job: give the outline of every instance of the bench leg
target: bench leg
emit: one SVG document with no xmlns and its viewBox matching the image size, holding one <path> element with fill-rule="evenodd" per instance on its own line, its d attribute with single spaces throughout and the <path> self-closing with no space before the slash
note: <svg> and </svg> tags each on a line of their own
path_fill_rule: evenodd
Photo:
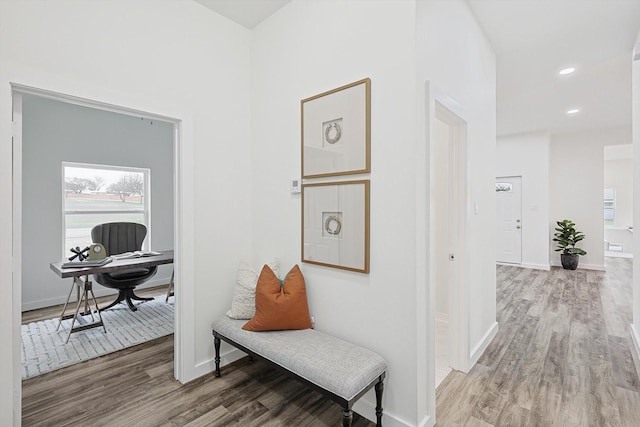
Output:
<svg viewBox="0 0 640 427">
<path fill-rule="evenodd" d="M 342 423 L 343 427 L 351 427 L 352 425 L 352 418 L 353 418 L 352 414 L 352 410 L 343 408 L 343 412 Z"/>
<path fill-rule="evenodd" d="M 216 337 L 214 337 L 215 357 L 215 377 L 220 377 L 220 350 L 221 342 L 220 338 Z"/>
<path fill-rule="evenodd" d="M 382 377 L 376 384 L 375 386 L 376 402 L 376 416 L 377 420 L 376 427 L 382 427 L 382 416 L 383 412 L 382 403 L 382 398 L 384 386 Z"/>
</svg>

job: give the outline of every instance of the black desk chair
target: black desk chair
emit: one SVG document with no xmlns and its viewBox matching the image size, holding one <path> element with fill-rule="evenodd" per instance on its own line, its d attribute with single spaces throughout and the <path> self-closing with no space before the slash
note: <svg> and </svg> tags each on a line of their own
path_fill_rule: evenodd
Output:
<svg viewBox="0 0 640 427">
<path fill-rule="evenodd" d="M 105 247 L 107 256 L 140 250 L 147 233 L 146 226 L 137 223 L 119 222 L 97 225 L 91 231 L 91 236 L 94 243 L 100 243 Z M 140 267 L 109 273 L 102 273 L 94 275 L 95 280 L 103 286 L 119 290 L 119 294 L 116 300 L 100 311 L 108 309 L 123 301 L 127 303 L 132 312 L 138 309 L 131 300 L 145 301 L 154 299 L 138 297 L 134 292 L 135 287 L 145 282 L 155 275 L 158 266 L 151 267 Z"/>
</svg>

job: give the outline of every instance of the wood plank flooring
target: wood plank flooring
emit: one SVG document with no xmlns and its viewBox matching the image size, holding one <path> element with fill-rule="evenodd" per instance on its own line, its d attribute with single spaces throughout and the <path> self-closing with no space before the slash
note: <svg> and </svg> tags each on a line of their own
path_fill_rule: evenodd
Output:
<svg viewBox="0 0 640 427">
<path fill-rule="evenodd" d="M 499 332 L 476 366 L 467 374 L 454 371 L 441 383 L 437 393 L 437 426 L 503 427 L 532 426 L 605 426 L 640 427 L 640 382 L 634 368 L 627 328 L 631 321 L 631 259 L 607 259 L 607 272 L 553 270 L 548 272 L 501 266 L 497 268 L 497 300 Z M 23 382 L 23 426 L 340 426 L 340 406 L 259 362 L 248 364 L 245 358 L 225 368 L 221 379 L 208 375 L 183 386 L 173 379 L 173 340 L 171 336 L 37 377 Z M 365 419 L 355 415 L 354 427 L 374 426 Z"/>
<path fill-rule="evenodd" d="M 173 335 L 23 381 L 22 426 L 142 426 L 146 427 L 167 426 L 334 426 L 341 425 L 341 407 L 315 392 L 258 361 L 250 364 L 246 358 L 223 368 L 221 378 L 216 378 L 210 374 L 184 385 L 173 379 Z M 63 306 L 23 312 L 23 323 L 46 319 L 58 316 Z M 137 291 L 140 296 L 165 296 L 166 286 Z M 353 427 L 372 427 L 374 424 L 354 413 Z M 98 305 L 107 305 L 115 297 L 98 298 Z"/>
<path fill-rule="evenodd" d="M 570 271 L 555 268 L 548 272 L 505 266 L 497 266 L 497 313 L 500 331 L 474 368 L 467 374 L 452 372 L 437 389 L 436 415 L 438 427 L 461 426 L 514 426 L 618 426 L 623 427 L 640 426 L 640 382 L 633 363 L 628 329 L 632 319 L 632 259 L 607 258 L 607 273 L 584 270 Z"/>
</svg>

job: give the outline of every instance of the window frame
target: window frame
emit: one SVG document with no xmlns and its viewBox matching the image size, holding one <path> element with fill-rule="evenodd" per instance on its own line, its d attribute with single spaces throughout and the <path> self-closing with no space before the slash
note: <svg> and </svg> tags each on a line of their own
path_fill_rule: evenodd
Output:
<svg viewBox="0 0 640 427">
<path fill-rule="evenodd" d="M 63 161 L 61 164 L 61 174 L 62 220 L 62 228 L 63 234 L 61 243 L 63 258 L 67 257 L 68 248 L 66 248 L 67 234 L 66 220 L 68 215 L 89 214 L 103 215 L 108 214 L 139 213 L 143 213 L 143 222 L 147 229 L 147 234 L 142 246 L 142 250 L 150 250 L 151 246 L 151 189 L 151 170 L 147 168 L 85 163 Z M 66 179 L 66 167 L 106 170 L 136 173 L 142 173 L 144 178 L 144 183 L 143 206 L 142 210 L 93 210 L 89 211 L 83 210 L 78 210 L 66 211 L 66 191 L 65 187 Z"/>
</svg>

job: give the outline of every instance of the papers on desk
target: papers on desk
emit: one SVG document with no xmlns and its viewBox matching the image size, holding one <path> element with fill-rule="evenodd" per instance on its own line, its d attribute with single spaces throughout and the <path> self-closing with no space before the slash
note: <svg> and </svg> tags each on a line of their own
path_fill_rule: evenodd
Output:
<svg viewBox="0 0 640 427">
<path fill-rule="evenodd" d="M 117 260 L 126 259 L 132 259 L 136 258 L 156 256 L 161 255 L 161 253 L 160 252 L 150 251 L 136 251 L 132 252 L 127 252 L 119 254 L 112 255 L 111 257 Z"/>
<path fill-rule="evenodd" d="M 96 260 L 72 261 L 66 262 L 61 265 L 61 268 L 78 268 L 97 267 L 105 265 L 113 261 L 113 258 L 107 257 L 102 259 Z"/>
</svg>

